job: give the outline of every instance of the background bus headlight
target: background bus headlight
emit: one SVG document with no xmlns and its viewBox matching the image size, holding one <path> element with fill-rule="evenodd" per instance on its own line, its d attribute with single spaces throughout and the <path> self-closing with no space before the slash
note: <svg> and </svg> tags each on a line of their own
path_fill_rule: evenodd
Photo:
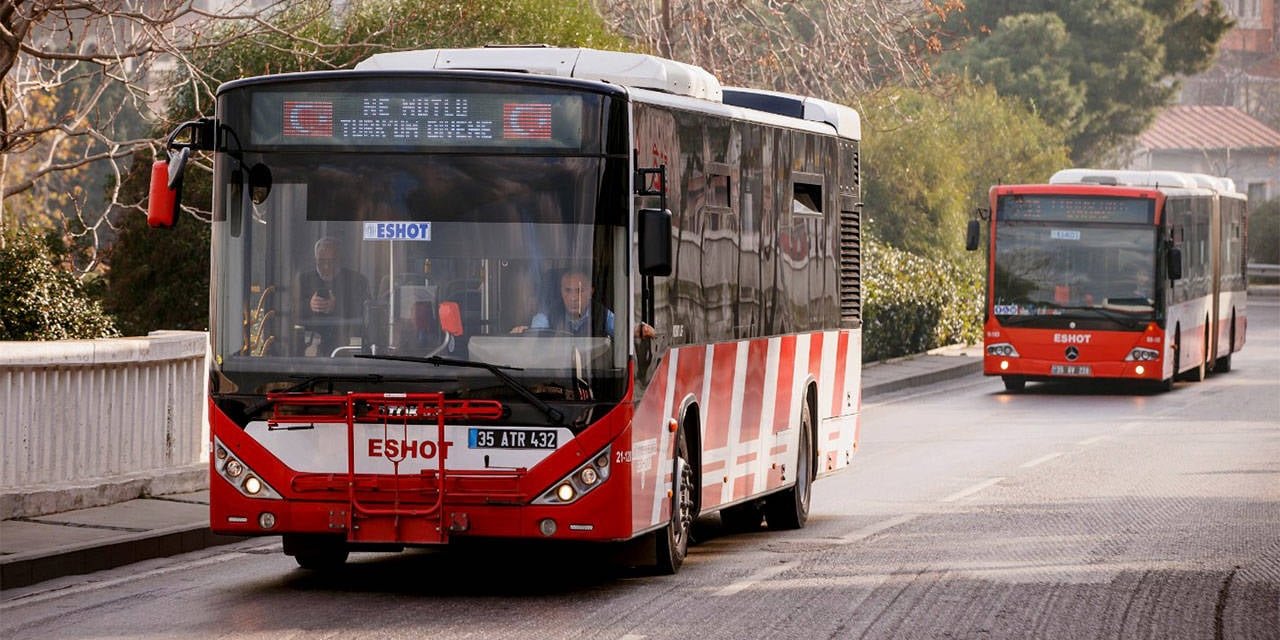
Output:
<svg viewBox="0 0 1280 640">
<path fill-rule="evenodd" d="M 1126 361 L 1153 361 L 1159 359 L 1160 355 L 1160 352 L 1155 350 L 1139 347 L 1134 347 L 1125 358 Z"/>
<path fill-rule="evenodd" d="M 986 351 L 987 355 L 1005 357 L 1019 357 L 1018 353 L 1011 343 L 997 343 L 986 346 Z"/>
</svg>

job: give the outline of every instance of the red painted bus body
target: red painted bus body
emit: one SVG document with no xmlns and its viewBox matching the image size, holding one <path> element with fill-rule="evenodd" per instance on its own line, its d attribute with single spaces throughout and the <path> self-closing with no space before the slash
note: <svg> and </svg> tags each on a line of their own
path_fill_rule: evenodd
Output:
<svg viewBox="0 0 1280 640">
<path fill-rule="evenodd" d="M 991 189 L 984 374 L 1002 377 L 1009 390 L 1021 390 L 1027 381 L 1098 379 L 1149 381 L 1168 389 L 1177 378 L 1201 380 L 1208 371 L 1228 371 L 1233 353 L 1243 348 L 1247 324 L 1244 246 L 1247 220 L 1245 201 L 1226 181 L 1196 174 L 1075 169 L 1059 172 L 1049 184 L 996 186 Z"/>
<path fill-rule="evenodd" d="M 310 569 L 341 564 L 352 549 L 390 550 L 469 537 L 619 543 L 647 554 L 664 572 L 679 569 L 694 518 L 715 512 L 743 527 L 796 528 L 807 519 L 811 481 L 849 465 L 857 443 L 861 363 L 859 123 L 853 110 L 810 98 L 725 88 L 701 70 L 642 55 L 579 50 L 498 48 L 379 55 L 351 70 L 252 78 L 219 87 L 216 118 L 193 123 L 189 147 L 214 151 L 210 516 L 215 533 L 284 536 L 284 550 Z"/>
</svg>

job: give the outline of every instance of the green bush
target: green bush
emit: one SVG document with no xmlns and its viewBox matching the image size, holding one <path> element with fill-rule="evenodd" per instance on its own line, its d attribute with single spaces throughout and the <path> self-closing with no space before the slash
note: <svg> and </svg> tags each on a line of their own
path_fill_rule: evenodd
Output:
<svg viewBox="0 0 1280 640">
<path fill-rule="evenodd" d="M 925 258 L 899 250 L 869 237 L 864 245 L 863 361 L 868 362 L 917 353 L 941 346 L 958 343 L 975 343 L 980 339 L 983 297 L 983 274 L 948 261 Z"/>
<path fill-rule="evenodd" d="M 0 249 L 0 341 L 28 341 L 101 338 L 118 335 L 111 318 L 105 314 L 98 302 L 90 299 L 83 286 L 71 272 L 58 264 L 55 254 L 41 239 L 19 232 Z"/>
</svg>

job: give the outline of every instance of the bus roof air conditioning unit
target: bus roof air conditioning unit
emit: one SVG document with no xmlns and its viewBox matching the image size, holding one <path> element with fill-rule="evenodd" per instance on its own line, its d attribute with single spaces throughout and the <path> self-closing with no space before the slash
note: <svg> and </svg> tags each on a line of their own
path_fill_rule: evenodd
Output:
<svg viewBox="0 0 1280 640">
<path fill-rule="evenodd" d="M 825 123 L 831 126 L 843 137 L 860 140 L 860 117 L 856 110 L 845 106 L 819 99 L 772 91 L 735 87 L 726 87 L 723 91 L 723 102 L 727 104 L 790 117 Z"/>
<path fill-rule="evenodd" d="M 1197 187 L 1197 181 L 1191 176 L 1185 173 L 1173 171 L 1140 171 L 1076 168 L 1057 171 L 1049 180 L 1049 184 L 1098 184 L 1102 185 L 1155 188 L 1163 187 L 1192 189 Z"/>
<path fill-rule="evenodd" d="M 700 67 L 644 54 L 606 51 L 584 48 L 563 48 L 524 46 L 502 46 L 496 47 L 461 49 L 436 49 L 376 54 L 356 65 L 356 70 L 472 70 L 518 72 L 601 81 L 622 86 L 648 89 L 721 103 L 721 86 L 715 77 Z"/>
</svg>

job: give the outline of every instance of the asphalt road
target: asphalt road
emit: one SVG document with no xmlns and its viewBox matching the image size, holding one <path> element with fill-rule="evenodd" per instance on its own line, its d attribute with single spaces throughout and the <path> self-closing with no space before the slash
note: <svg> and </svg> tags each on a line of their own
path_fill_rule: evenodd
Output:
<svg viewBox="0 0 1280 640">
<path fill-rule="evenodd" d="M 328 577 L 304 573 L 270 540 L 258 540 L 5 592 L 0 605 L 0 638 L 579 638 L 606 639 L 902 638 L 1280 638 L 1280 303 L 1251 300 L 1248 345 L 1234 360 L 1234 371 L 1161 394 L 1111 386 L 1030 385 L 1022 394 L 1006 394 L 998 379 L 969 378 L 879 399 L 864 407 L 863 445 L 851 469 L 816 483 L 810 525 L 801 531 L 727 534 L 709 517 L 684 569 L 674 578 L 616 573 L 595 558 L 541 546 L 357 556 L 345 572 Z"/>
</svg>

